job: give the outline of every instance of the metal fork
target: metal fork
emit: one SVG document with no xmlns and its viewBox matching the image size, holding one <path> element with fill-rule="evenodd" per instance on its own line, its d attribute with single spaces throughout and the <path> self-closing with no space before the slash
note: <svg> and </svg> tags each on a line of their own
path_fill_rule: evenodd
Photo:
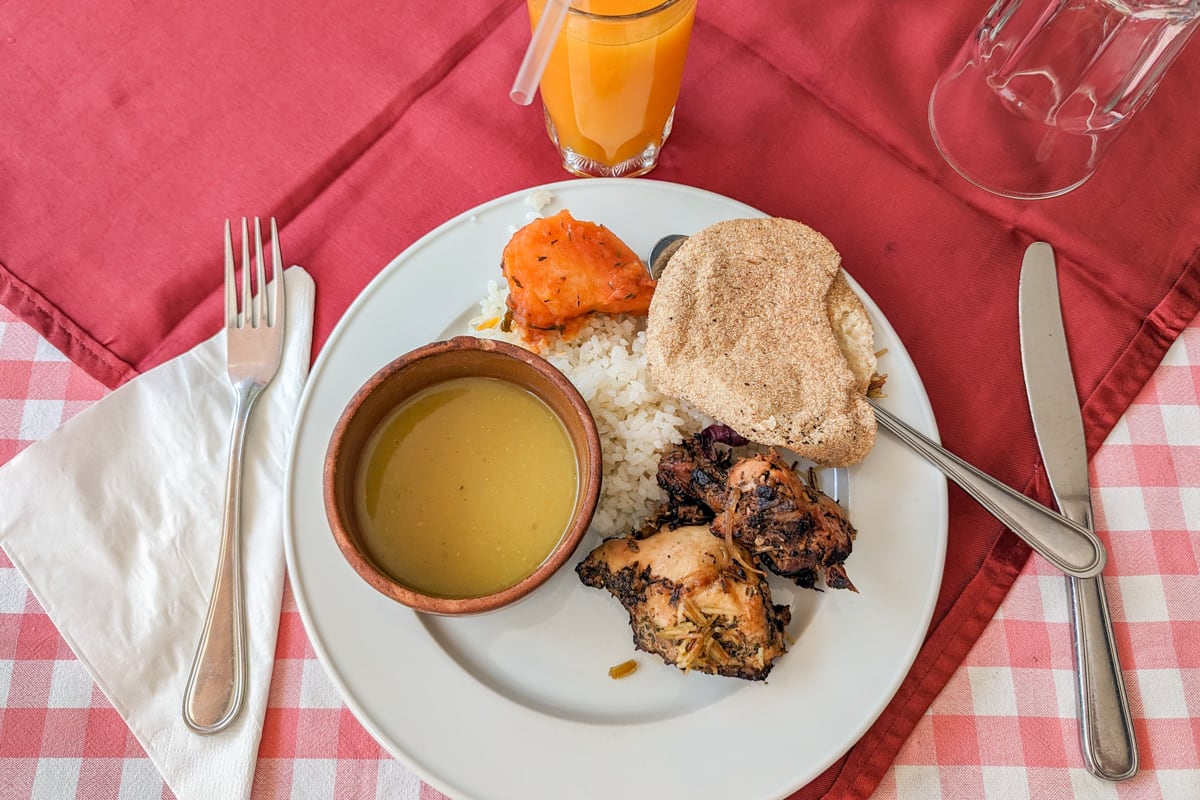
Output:
<svg viewBox="0 0 1200 800">
<path fill-rule="evenodd" d="M 251 259 L 247 218 L 242 218 L 242 248 L 241 313 L 238 308 L 231 226 L 227 219 L 224 230 L 227 369 L 235 399 L 219 561 L 205 624 L 196 652 L 184 698 L 183 717 L 188 727 L 199 734 L 212 734 L 223 730 L 237 718 L 244 701 L 247 668 L 245 611 L 243 603 L 240 549 L 240 505 L 244 439 L 248 419 L 256 400 L 275 375 L 281 360 L 284 335 L 285 307 L 282 261 L 275 218 L 270 218 L 273 271 L 273 298 L 268 303 L 260 220 L 254 219 L 257 292 L 251 297 Z"/>
</svg>

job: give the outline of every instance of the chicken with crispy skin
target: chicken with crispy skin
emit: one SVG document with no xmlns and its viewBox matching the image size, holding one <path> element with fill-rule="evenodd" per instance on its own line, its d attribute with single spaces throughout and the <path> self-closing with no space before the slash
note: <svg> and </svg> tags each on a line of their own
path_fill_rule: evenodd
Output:
<svg viewBox="0 0 1200 800">
<path fill-rule="evenodd" d="M 701 436 L 694 436 L 671 448 L 660 459 L 656 476 L 657 483 L 664 492 L 667 499 L 634 535 L 648 535 L 665 525 L 672 528 L 684 525 L 709 524 L 714 516 L 714 510 L 724 508 L 728 499 L 727 483 L 729 470 L 733 464 L 730 450 L 715 448 L 711 441 Z"/>
<path fill-rule="evenodd" d="M 741 459 L 729 471 L 727 483 L 729 492 L 728 503 L 717 515 L 712 525 L 712 532 L 723 537 L 731 537 L 748 549 L 772 572 L 792 580 L 799 586 L 811 589 L 822 575 L 828 587 L 857 591 L 847 576 L 844 562 L 851 552 L 855 531 L 839 507 L 827 496 L 807 484 L 772 450 L 766 454 Z"/>
<path fill-rule="evenodd" d="M 650 519 L 649 526 L 711 523 L 713 534 L 742 544 L 763 567 L 806 588 L 813 588 L 821 576 L 828 587 L 856 590 L 846 573 L 844 562 L 850 554 L 856 532 L 840 507 L 817 489 L 806 484 L 774 450 L 733 462 L 730 450 L 719 450 L 703 436 L 692 437 L 671 450 L 661 458 L 657 478 L 668 499 Z"/>
<path fill-rule="evenodd" d="M 627 537 L 605 540 L 575 568 L 584 584 L 609 590 L 628 611 L 636 647 L 682 669 L 753 680 L 765 680 L 777 658 L 785 652 L 784 630 L 791 618 L 788 606 L 773 605 L 764 575 L 748 567 L 750 557 L 741 546 L 715 538 L 705 526 L 684 526 L 673 529 L 665 528 L 642 539 Z"/>
</svg>

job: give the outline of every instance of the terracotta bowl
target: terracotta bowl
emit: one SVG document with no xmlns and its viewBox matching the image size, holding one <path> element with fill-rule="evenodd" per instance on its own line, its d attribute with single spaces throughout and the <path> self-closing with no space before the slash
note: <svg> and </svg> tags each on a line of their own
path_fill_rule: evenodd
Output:
<svg viewBox="0 0 1200 800">
<path fill-rule="evenodd" d="M 503 342 L 464 336 L 423 346 L 394 360 L 374 374 L 350 400 L 333 431 L 324 464 L 324 501 L 328 520 L 339 549 L 355 571 L 376 590 L 415 610 L 445 615 L 467 615 L 493 610 L 517 601 L 542 584 L 570 558 L 591 523 L 601 487 L 602 466 L 601 449 L 595 422 L 579 392 L 561 372 L 536 354 Z M 549 556 L 530 574 L 516 584 L 492 594 L 464 599 L 429 595 L 399 582 L 375 563 L 360 536 L 355 509 L 356 476 L 365 445 L 378 425 L 397 407 L 422 390 L 447 380 L 471 376 L 497 378 L 524 388 L 540 398 L 562 421 L 574 447 L 579 481 L 574 509 L 566 532 Z"/>
</svg>

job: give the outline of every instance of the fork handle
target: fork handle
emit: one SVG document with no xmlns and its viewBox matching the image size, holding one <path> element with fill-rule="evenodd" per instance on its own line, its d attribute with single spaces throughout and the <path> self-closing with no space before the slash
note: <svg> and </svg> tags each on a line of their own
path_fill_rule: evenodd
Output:
<svg viewBox="0 0 1200 800">
<path fill-rule="evenodd" d="M 246 649 L 246 624 L 242 590 L 240 524 L 241 488 L 245 434 L 249 415 L 262 387 L 248 381 L 234 383 L 235 401 L 219 560 L 204 628 L 198 645 L 184 697 L 183 718 L 189 728 L 198 734 L 212 734 L 224 730 L 236 719 L 244 702 L 247 666 Z"/>
</svg>

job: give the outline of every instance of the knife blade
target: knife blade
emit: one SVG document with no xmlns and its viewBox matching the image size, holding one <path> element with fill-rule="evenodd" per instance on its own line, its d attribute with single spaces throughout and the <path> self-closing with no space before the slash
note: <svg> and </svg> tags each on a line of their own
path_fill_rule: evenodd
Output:
<svg viewBox="0 0 1200 800">
<path fill-rule="evenodd" d="M 1092 530 L 1093 523 L 1085 435 L 1064 329 L 1054 253 L 1049 243 L 1035 242 L 1025 251 L 1019 283 L 1019 327 L 1024 378 L 1035 432 L 1051 488 L 1062 514 Z M 1076 688 L 1082 749 L 1087 770 L 1104 780 L 1119 781 L 1132 777 L 1138 770 L 1137 749 L 1101 574 L 1092 578 L 1067 578 L 1068 592 L 1076 661 Z"/>
</svg>

